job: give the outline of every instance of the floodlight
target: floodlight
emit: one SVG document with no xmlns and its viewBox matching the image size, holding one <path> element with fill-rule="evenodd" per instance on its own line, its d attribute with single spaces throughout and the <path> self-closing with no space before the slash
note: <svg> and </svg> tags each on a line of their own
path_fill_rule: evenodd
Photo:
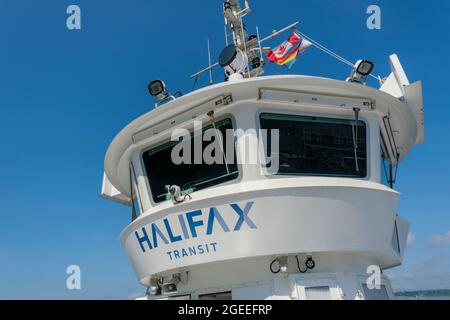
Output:
<svg viewBox="0 0 450 320">
<path fill-rule="evenodd" d="M 165 93 L 165 83 L 161 80 L 158 79 L 151 82 L 148 86 L 149 93 L 154 97 L 160 96 L 161 94 Z"/>
<path fill-rule="evenodd" d="M 170 94 L 167 89 L 165 83 L 161 80 L 157 79 L 149 83 L 148 88 L 148 90 L 150 94 L 153 98 L 155 102 L 155 107 L 156 107 L 170 100 L 170 99 L 175 100 L 175 97 Z"/>
<path fill-rule="evenodd" d="M 357 83 L 361 84 L 365 84 L 369 75 L 370 75 L 374 67 L 374 63 L 370 61 L 366 60 L 358 60 L 354 66 L 354 68 L 349 76 L 346 81 L 349 82 Z"/>
<path fill-rule="evenodd" d="M 369 76 L 372 71 L 374 67 L 374 63 L 370 61 L 366 60 L 359 60 L 356 66 L 356 73 L 357 73 L 363 76 Z"/>
<path fill-rule="evenodd" d="M 284 257 L 278 257 L 277 259 L 279 263 L 280 268 L 280 272 L 282 273 L 286 273 L 288 270 L 288 257 L 286 256 L 282 256 Z"/>
</svg>

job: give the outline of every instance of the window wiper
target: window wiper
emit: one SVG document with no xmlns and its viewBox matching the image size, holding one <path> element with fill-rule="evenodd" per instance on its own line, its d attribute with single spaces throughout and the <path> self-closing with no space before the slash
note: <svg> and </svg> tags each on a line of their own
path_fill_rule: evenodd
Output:
<svg viewBox="0 0 450 320">
<path fill-rule="evenodd" d="M 359 172 L 358 154 L 358 130 L 359 116 L 359 112 L 362 110 L 359 108 L 353 108 L 353 110 L 355 114 L 355 121 L 356 125 L 352 125 L 353 146 L 354 152 L 355 161 L 356 171 Z"/>
<path fill-rule="evenodd" d="M 198 187 L 221 179 L 237 173 L 237 171 L 233 171 L 235 172 L 230 172 L 222 175 L 207 179 L 200 180 L 190 183 L 191 188 L 188 190 L 192 190 L 191 192 L 195 191 Z"/>
<path fill-rule="evenodd" d="M 213 110 L 207 113 L 207 114 L 210 119 L 211 123 L 213 127 L 216 132 L 217 137 L 221 150 L 224 162 L 226 168 L 227 174 L 230 174 L 230 172 L 225 154 L 223 141 L 221 136 L 221 132 L 219 130 L 216 126 L 216 121 L 214 116 L 214 112 Z"/>
</svg>

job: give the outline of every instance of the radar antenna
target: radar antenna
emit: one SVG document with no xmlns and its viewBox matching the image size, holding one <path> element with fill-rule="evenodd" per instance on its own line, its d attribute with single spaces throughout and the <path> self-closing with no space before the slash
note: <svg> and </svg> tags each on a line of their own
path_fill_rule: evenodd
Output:
<svg viewBox="0 0 450 320">
<path fill-rule="evenodd" d="M 270 52 L 270 47 L 262 47 L 262 43 L 271 39 L 290 29 L 295 29 L 299 22 L 296 22 L 282 29 L 273 31 L 272 34 L 260 40 L 258 27 L 256 27 L 256 34 L 249 34 L 243 21 L 244 17 L 251 12 L 249 1 L 245 0 L 245 6 L 243 10 L 238 0 L 226 0 L 223 4 L 223 12 L 225 23 L 225 38 L 226 46 L 222 51 L 217 62 L 212 64 L 209 58 L 209 66 L 191 75 L 191 78 L 197 79 L 202 74 L 209 71 L 210 75 L 210 84 L 212 84 L 212 78 L 211 73 L 214 68 L 220 65 L 224 70 L 225 81 L 260 76 L 264 74 L 264 64 L 265 66 L 264 53 Z M 229 43 L 229 30 L 231 31 L 232 41 Z"/>
</svg>

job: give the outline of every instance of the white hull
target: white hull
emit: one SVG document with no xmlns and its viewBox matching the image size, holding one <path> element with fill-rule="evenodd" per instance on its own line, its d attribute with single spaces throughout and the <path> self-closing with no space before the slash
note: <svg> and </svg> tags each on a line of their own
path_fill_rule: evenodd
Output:
<svg viewBox="0 0 450 320">
<path fill-rule="evenodd" d="M 193 297 L 211 292 L 233 291 L 233 298 L 278 299 L 300 299 L 302 295 L 302 284 L 312 280 L 329 282 L 332 286 L 333 297 L 337 299 L 359 299 L 362 286 L 368 278 L 367 269 L 372 264 L 384 269 L 400 264 L 407 237 L 409 225 L 396 216 L 398 194 L 383 186 L 367 182 L 351 184 L 346 180 L 336 179 L 334 186 L 321 186 L 320 178 L 312 179 L 313 186 L 308 186 L 299 179 L 292 178 L 285 181 L 267 182 L 277 187 L 259 186 L 261 190 L 244 192 L 238 196 L 234 195 L 211 197 L 207 200 L 195 202 L 175 208 L 174 213 L 162 215 L 169 220 L 174 237 L 183 234 L 177 217 L 198 207 L 205 208 L 196 219 L 204 224 L 196 228 L 197 237 L 193 238 L 188 229 L 190 239 L 170 243 L 169 235 L 159 213 L 138 220 L 128 227 L 122 236 L 123 242 L 140 281 L 144 285 L 149 283 L 150 277 L 157 274 L 170 279 L 171 274 L 180 270 L 188 270 L 188 285 L 178 284 L 177 295 L 189 295 Z M 244 224 L 240 230 L 232 231 L 239 217 L 230 206 L 222 203 L 237 203 L 242 209 L 250 200 L 254 203 L 248 215 L 257 228 L 253 229 Z M 158 247 L 150 250 L 146 241 L 142 242 L 146 251 L 142 251 L 135 234 L 136 229 L 142 237 L 142 228 L 146 229 L 152 244 L 152 222 L 158 227 L 169 242 L 165 244 L 157 234 Z M 210 208 L 217 208 L 230 230 L 226 233 L 215 220 L 212 234 L 206 235 Z M 269 267 L 271 260 L 280 255 L 289 255 L 287 273 L 276 275 L 271 273 Z M 297 269 L 295 254 L 304 262 L 305 255 L 300 253 L 310 253 L 316 263 L 315 269 L 305 274 L 300 274 Z M 399 226 L 398 231 L 399 244 L 393 237 L 395 225 Z M 251 184 L 228 187 L 250 190 Z M 384 277 L 383 281 L 386 285 L 388 280 Z M 197 249 L 202 246 L 202 253 Z"/>
</svg>

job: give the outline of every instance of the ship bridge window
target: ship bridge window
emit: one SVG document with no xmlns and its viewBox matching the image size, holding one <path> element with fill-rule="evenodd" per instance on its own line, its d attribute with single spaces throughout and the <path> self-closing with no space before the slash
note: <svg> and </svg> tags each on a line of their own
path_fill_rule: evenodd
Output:
<svg viewBox="0 0 450 320">
<path fill-rule="evenodd" d="M 366 284 L 362 284 L 365 299 L 368 300 L 389 300 L 389 296 L 385 285 L 381 285 L 379 289 L 369 289 L 367 285 Z"/>
<path fill-rule="evenodd" d="M 187 143 L 190 144 L 191 161 L 187 161 L 187 163 L 175 164 L 171 157 L 173 148 L 182 141 L 173 141 L 147 151 L 143 153 L 142 158 L 150 186 L 154 202 L 158 203 L 170 199 L 168 191 L 168 187 L 172 185 L 178 185 L 184 194 L 200 190 L 238 178 L 238 167 L 235 161 L 219 161 L 207 165 L 203 159 L 200 164 L 195 164 L 194 154 L 195 150 L 194 144 L 194 140 L 201 138 L 202 142 L 202 152 L 219 138 L 217 142 L 221 145 L 221 150 L 227 151 L 227 137 L 235 139 L 226 133 L 226 130 L 232 130 L 233 128 L 231 119 L 225 119 L 214 124 L 221 135 L 203 139 L 207 129 L 214 129 L 212 125 L 204 127 L 202 133 L 202 137 L 193 138 L 193 133 Z M 215 156 L 214 150 L 211 156 Z M 235 145 L 232 141 L 231 146 Z"/>
<path fill-rule="evenodd" d="M 382 133 L 380 133 L 381 139 L 381 180 L 380 182 L 385 185 L 393 189 L 397 179 L 398 165 L 396 165 L 392 164 L 390 157 L 387 151 L 387 146 L 384 138 Z"/>
<path fill-rule="evenodd" d="M 366 177 L 367 169 L 366 124 L 362 121 L 350 120 L 279 114 L 263 113 L 260 117 L 261 129 L 267 129 L 269 137 L 271 130 L 279 129 L 279 166 L 278 175 L 302 175 L 348 177 Z M 266 155 L 271 156 L 271 139 L 267 139 Z"/>
<path fill-rule="evenodd" d="M 232 300 L 232 292 L 230 291 L 227 292 L 213 293 L 201 295 L 199 295 L 199 300 Z"/>
</svg>

